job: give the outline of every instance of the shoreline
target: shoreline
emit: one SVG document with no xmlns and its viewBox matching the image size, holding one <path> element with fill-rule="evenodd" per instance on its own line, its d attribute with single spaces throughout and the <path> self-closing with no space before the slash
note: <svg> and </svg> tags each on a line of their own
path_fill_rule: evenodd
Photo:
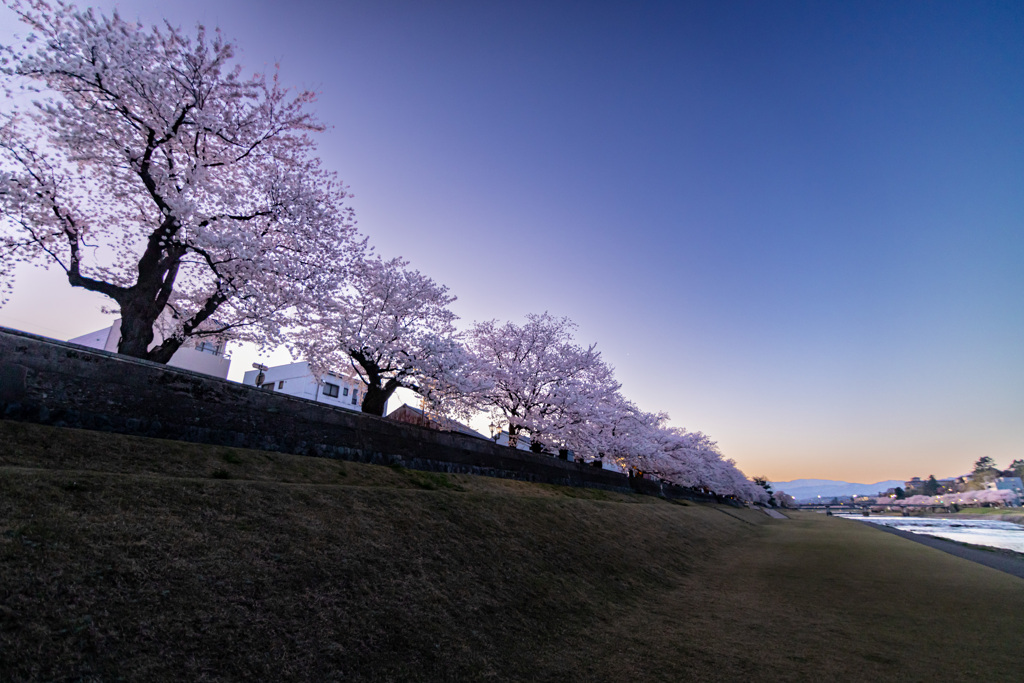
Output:
<svg viewBox="0 0 1024 683">
<path fill-rule="evenodd" d="M 915 511 L 907 516 L 912 517 L 923 517 L 953 519 L 971 519 L 1009 522 L 1020 525 L 1024 525 L 1024 510 L 1012 512 L 982 513 L 970 511 L 950 512 Z M 890 510 L 878 513 L 872 512 L 870 516 L 903 516 L 901 510 Z M 859 517 L 861 514 L 849 514 L 844 516 Z"/>
<path fill-rule="evenodd" d="M 1005 521 L 1020 525 L 1024 525 L 1024 512 L 1004 513 L 993 513 L 989 514 L 968 512 L 966 513 L 961 512 L 959 513 L 939 513 L 929 514 L 928 516 L 953 519 L 960 518 L 999 521 Z"/>
</svg>

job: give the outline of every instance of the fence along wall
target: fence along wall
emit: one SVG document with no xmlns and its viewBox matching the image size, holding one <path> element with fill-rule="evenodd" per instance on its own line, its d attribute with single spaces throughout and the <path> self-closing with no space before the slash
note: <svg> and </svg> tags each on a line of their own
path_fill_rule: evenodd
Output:
<svg viewBox="0 0 1024 683">
<path fill-rule="evenodd" d="M 134 435 L 408 467 L 412 469 L 484 475 L 564 485 L 594 487 L 714 502 L 715 497 L 548 456 L 513 450 L 470 435 L 439 431 L 333 407 L 183 370 L 0 327 L 0 418 Z"/>
</svg>

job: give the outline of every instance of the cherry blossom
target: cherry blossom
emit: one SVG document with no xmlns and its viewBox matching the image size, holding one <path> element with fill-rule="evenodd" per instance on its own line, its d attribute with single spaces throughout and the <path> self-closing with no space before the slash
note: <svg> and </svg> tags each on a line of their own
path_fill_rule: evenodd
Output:
<svg viewBox="0 0 1024 683">
<path fill-rule="evenodd" d="M 446 406 L 452 397 L 476 390 L 471 361 L 459 341 L 454 324 L 456 316 L 448 307 L 455 299 L 444 286 L 408 266 L 408 262 L 399 258 L 389 260 L 373 257 L 353 266 L 349 277 L 337 285 L 319 312 L 308 317 L 293 333 L 292 350 L 308 359 L 316 372 L 323 372 L 346 364 L 368 386 L 362 406 L 363 412 L 382 416 L 388 399 L 400 387 L 414 390 L 430 401 Z"/>
<path fill-rule="evenodd" d="M 668 416 L 662 416 L 656 423 L 648 425 L 649 432 L 644 450 L 628 453 L 622 463 L 632 469 L 651 474 L 663 480 L 682 486 L 704 490 L 726 496 L 733 496 L 741 500 L 765 503 L 769 501 L 769 493 L 746 477 L 739 469 L 734 461 L 723 456 L 716 442 L 701 432 L 692 432 L 664 424 Z"/>
<path fill-rule="evenodd" d="M 982 490 L 971 490 L 932 496 L 922 495 L 916 495 L 901 499 L 891 499 L 887 497 L 876 498 L 876 504 L 890 506 L 925 506 L 978 505 L 1013 505 L 1019 502 L 1019 495 L 1012 490 L 992 489 L 984 489 Z"/>
<path fill-rule="evenodd" d="M 267 344 L 282 342 L 281 330 L 304 307 L 316 307 L 324 292 L 361 259 L 365 244 L 357 235 L 352 210 L 343 204 L 348 193 L 334 175 L 321 168 L 310 134 L 323 128 L 308 111 L 314 93 L 288 91 L 275 74 L 244 76 L 232 43 L 200 26 L 192 37 L 171 26 L 147 28 L 60 2 L 4 0 L 33 32 L 22 47 L 4 46 L 1 73 L 8 93 L 18 86 L 38 91 L 40 98 L 31 106 L 10 106 L 0 120 L 0 271 L 10 292 L 12 267 L 20 261 L 65 270 L 69 284 L 102 294 L 115 301 L 122 319 L 119 352 L 165 363 L 187 338 L 226 334 Z M 153 336 L 158 319 L 170 327 Z"/>
<path fill-rule="evenodd" d="M 565 444 L 573 422 L 588 405 L 619 389 L 610 369 L 603 361 L 593 345 L 584 349 L 573 342 L 574 324 L 566 318 L 557 318 L 545 313 L 526 315 L 527 323 L 520 326 L 510 322 L 500 326 L 495 320 L 477 323 L 468 331 L 468 347 L 491 381 L 489 388 L 472 397 L 477 407 L 486 412 L 496 425 L 508 429 L 510 446 L 514 447 L 521 432 L 529 433 L 533 449 Z"/>
<path fill-rule="evenodd" d="M 21 46 L 0 46 L 0 77 L 9 96 L 0 121 L 0 304 L 17 263 L 61 267 L 70 284 L 110 297 L 122 318 L 119 352 L 164 363 L 190 337 L 229 336 L 268 345 L 286 342 L 316 370 L 356 374 L 367 386 L 362 410 L 379 415 L 399 386 L 420 392 L 434 412 L 462 416 L 479 409 L 510 433 L 510 446 L 525 432 L 536 450 L 572 449 L 585 459 L 602 459 L 682 485 L 749 500 L 767 498 L 705 434 L 669 427 L 666 414 L 644 412 L 622 395 L 621 386 L 595 346 L 577 345 L 572 321 L 545 313 L 527 316 L 525 324 L 478 322 L 461 338 L 449 307 L 456 297 L 401 259 L 368 258 L 366 241 L 358 235 L 346 188 L 319 163 L 312 135 L 324 128 L 309 111 L 315 95 L 282 87 L 277 74 L 244 76 L 232 43 L 200 26 L 193 35 L 168 25 L 150 28 L 60 2 L 2 0 L 33 32 Z M 11 94 L 24 91 L 39 98 L 29 105 Z"/>
</svg>

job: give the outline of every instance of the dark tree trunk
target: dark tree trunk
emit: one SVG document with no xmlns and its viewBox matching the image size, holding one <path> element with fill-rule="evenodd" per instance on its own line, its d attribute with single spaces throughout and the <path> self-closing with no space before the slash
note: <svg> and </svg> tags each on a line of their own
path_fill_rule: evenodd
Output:
<svg viewBox="0 0 1024 683">
<path fill-rule="evenodd" d="M 384 389 L 378 386 L 370 385 L 366 388 L 366 393 L 362 403 L 362 412 L 369 414 L 383 416 L 390 393 L 385 393 Z"/>
<path fill-rule="evenodd" d="M 149 348 L 154 339 L 154 325 L 165 307 L 171 295 L 181 259 L 186 249 L 180 245 L 165 245 L 177 229 L 175 222 L 169 216 L 157 231 L 150 235 L 146 249 L 138 263 L 138 274 L 135 284 L 123 291 L 117 299 L 121 307 L 121 337 L 118 347 L 119 353 L 139 358 L 166 363 L 170 356 L 163 359 L 151 358 Z M 174 350 L 181 344 L 179 340 Z"/>
<path fill-rule="evenodd" d="M 120 338 L 118 344 L 118 352 L 125 355 L 142 359 L 147 359 L 148 349 L 154 338 L 153 326 L 156 318 L 149 320 L 149 316 L 141 315 L 136 306 L 122 304 L 121 313 Z"/>
<path fill-rule="evenodd" d="M 366 376 L 367 386 L 365 395 L 363 399 L 361 408 L 363 413 L 379 416 L 384 416 L 388 399 L 394 394 L 395 390 L 401 386 L 401 382 L 396 378 L 385 379 L 380 368 L 376 362 L 358 350 L 350 350 L 349 354 L 362 368 Z"/>
<path fill-rule="evenodd" d="M 157 308 L 158 304 L 147 301 L 148 297 L 137 296 L 141 301 L 123 300 L 121 307 L 121 337 L 118 344 L 118 352 L 124 355 L 166 364 L 184 342 L 185 338 L 170 338 L 161 340 L 157 346 L 150 348 L 155 339 L 154 327 L 163 309 L 162 303 Z"/>
<path fill-rule="evenodd" d="M 121 337 L 118 348 L 119 353 L 160 363 L 166 364 L 199 327 L 209 320 L 228 297 L 220 289 L 209 297 L 201 308 L 188 319 L 181 321 L 182 334 L 159 340 L 158 344 L 150 348 L 154 341 L 154 326 L 166 307 L 171 295 L 181 259 L 185 253 L 183 246 L 168 251 L 162 256 L 151 257 L 149 252 L 158 250 L 159 246 L 151 248 L 139 263 L 139 276 L 135 285 L 123 291 L 117 299 L 122 307 Z"/>
<path fill-rule="evenodd" d="M 508 446 L 513 449 L 517 448 L 520 428 L 518 425 L 514 425 L 511 423 L 509 423 L 508 430 L 509 435 L 508 440 Z"/>
<path fill-rule="evenodd" d="M 81 275 L 77 236 L 73 236 L 71 242 L 72 255 L 67 274 L 70 285 L 105 294 L 117 302 L 121 310 L 121 326 L 117 352 L 132 357 L 166 363 L 193 331 L 210 317 L 226 297 L 219 291 L 209 298 L 204 307 L 189 320 L 184 322 L 184 336 L 161 340 L 159 345 L 150 350 L 154 340 L 154 325 L 170 300 L 182 258 L 188 249 L 182 244 L 167 244 L 178 229 L 173 217 L 168 216 L 160 227 L 150 235 L 146 249 L 138 263 L 137 281 L 129 288 Z"/>
<path fill-rule="evenodd" d="M 165 364 L 168 363 L 176 351 L 187 341 L 183 339 L 169 339 L 164 341 L 160 345 L 150 350 L 147 354 L 146 359 L 159 363 Z"/>
</svg>

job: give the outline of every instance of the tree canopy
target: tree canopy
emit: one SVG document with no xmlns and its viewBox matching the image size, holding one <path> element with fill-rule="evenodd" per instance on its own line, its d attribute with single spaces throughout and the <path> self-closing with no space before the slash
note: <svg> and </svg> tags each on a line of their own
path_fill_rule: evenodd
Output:
<svg viewBox="0 0 1024 683">
<path fill-rule="evenodd" d="M 583 348 L 573 342 L 574 325 L 568 318 L 557 318 L 546 313 L 526 315 L 527 322 L 521 326 L 508 322 L 503 325 L 494 320 L 478 323 L 468 333 L 469 349 L 491 379 L 490 386 L 473 397 L 478 407 L 488 412 L 494 423 L 507 428 L 513 445 L 519 432 L 526 432 L 539 442 L 556 432 L 567 428 L 570 413 L 584 401 L 594 401 L 598 392 L 617 391 L 618 387 L 594 346 Z"/>
<path fill-rule="evenodd" d="M 973 470 L 974 474 L 981 474 L 989 472 L 996 469 L 996 467 L 994 459 L 988 456 L 982 456 L 975 462 Z"/>
<path fill-rule="evenodd" d="M 454 322 L 457 316 L 447 307 L 456 299 L 444 286 L 408 266 L 408 262 L 400 258 L 388 260 L 373 256 L 352 267 L 349 278 L 336 284 L 328 306 L 322 306 L 319 313 L 304 320 L 302 326 L 293 333 L 293 346 L 308 358 L 319 373 L 348 364 L 368 388 L 361 407 L 365 413 L 383 415 L 388 398 L 400 387 L 413 390 L 430 399 L 449 393 L 469 381 L 469 360 L 457 338 Z"/>
<path fill-rule="evenodd" d="M 751 483 L 706 434 L 669 426 L 667 414 L 646 412 L 625 397 L 613 370 L 593 345 L 577 345 L 572 321 L 545 313 L 528 315 L 524 324 L 485 320 L 459 333 L 449 290 L 400 259 L 375 257 L 357 230 L 346 187 L 320 164 L 312 136 L 324 127 L 310 112 L 314 93 L 286 89 L 275 74 L 245 75 L 229 40 L 200 26 L 191 34 L 169 25 L 150 28 L 60 2 L 2 0 L 33 32 L 21 46 L 0 46 L 0 77 L 8 94 L 20 89 L 38 96 L 29 106 L 10 98 L 0 118 L 0 249 L 1 305 L 17 263 L 60 267 L 70 285 L 108 296 L 121 316 L 119 353 L 165 363 L 188 339 L 228 336 L 269 346 L 284 343 L 308 359 L 315 372 L 355 373 L 367 386 L 362 410 L 379 416 L 398 387 L 414 390 L 443 412 L 483 411 L 510 433 L 510 446 L 526 433 L 537 451 L 558 449 L 679 484 L 765 503 L 771 490 Z"/>
<path fill-rule="evenodd" d="M 62 268 L 71 284 L 112 298 L 122 318 L 119 352 L 165 363 L 187 338 L 228 334 L 267 343 L 281 342 L 280 330 L 303 307 L 315 307 L 326 288 L 341 278 L 363 252 L 351 209 L 345 206 L 346 190 L 332 173 L 322 170 L 310 134 L 323 129 L 307 109 L 315 96 L 309 91 L 292 92 L 280 84 L 276 74 L 244 76 L 232 43 L 200 26 L 192 37 L 171 26 L 150 28 L 61 3 L 5 1 L 33 31 L 23 47 L 3 46 L 5 88 L 27 87 L 42 96 L 29 107 L 12 106 L 0 119 L 0 271 L 10 288 L 13 265 L 22 262 Z"/>
</svg>

